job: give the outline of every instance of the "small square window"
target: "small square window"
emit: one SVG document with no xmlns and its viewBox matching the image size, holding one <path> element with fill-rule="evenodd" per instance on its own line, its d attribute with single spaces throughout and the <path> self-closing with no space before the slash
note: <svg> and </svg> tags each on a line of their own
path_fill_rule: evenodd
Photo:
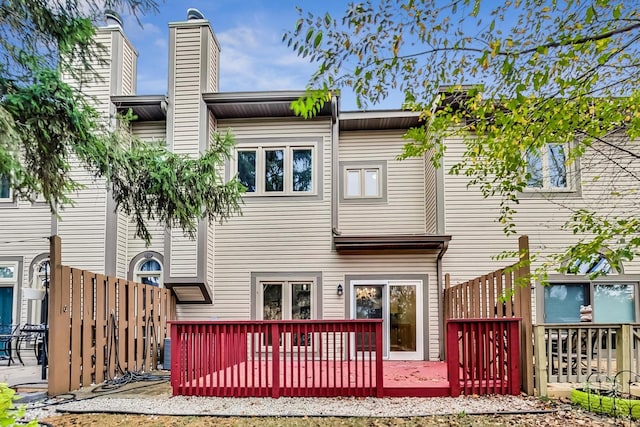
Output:
<svg viewBox="0 0 640 427">
<path fill-rule="evenodd" d="M 347 175 L 346 184 L 346 189 L 345 193 L 346 197 L 361 198 L 379 198 L 381 193 L 380 184 L 380 168 L 366 168 L 352 169 L 350 168 L 345 170 Z"/>
</svg>

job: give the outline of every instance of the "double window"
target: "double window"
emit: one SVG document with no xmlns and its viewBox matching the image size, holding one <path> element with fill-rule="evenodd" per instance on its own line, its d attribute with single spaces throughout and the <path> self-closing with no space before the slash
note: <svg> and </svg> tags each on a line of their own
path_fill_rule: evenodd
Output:
<svg viewBox="0 0 640 427">
<path fill-rule="evenodd" d="M 315 144 L 303 145 L 290 144 L 288 145 L 272 146 L 270 145 L 238 148 L 237 152 L 236 169 L 238 179 L 246 187 L 246 194 L 267 196 L 276 195 L 310 195 L 316 192 L 315 166 L 316 148 Z"/>
<path fill-rule="evenodd" d="M 374 203 L 386 201 L 386 161 L 347 161 L 339 163 L 342 176 L 341 181 L 340 198 L 341 202 L 370 202 Z"/>
<path fill-rule="evenodd" d="M 538 150 L 529 150 L 526 154 L 527 187 L 533 189 L 538 189 L 550 191 L 563 191 L 571 190 L 569 178 L 570 178 L 567 163 L 567 145 L 559 143 L 550 143 Z"/>
<path fill-rule="evenodd" d="M 593 311 L 593 322 L 604 323 L 631 323 L 636 321 L 637 283 L 633 283 L 621 281 L 598 281 L 586 282 L 554 282 L 544 288 L 544 322 L 549 323 L 580 323 L 581 306 L 591 306 Z"/>
<path fill-rule="evenodd" d="M 346 168 L 346 181 L 345 198 L 377 198 L 381 197 L 380 168 L 375 168 Z"/>
</svg>

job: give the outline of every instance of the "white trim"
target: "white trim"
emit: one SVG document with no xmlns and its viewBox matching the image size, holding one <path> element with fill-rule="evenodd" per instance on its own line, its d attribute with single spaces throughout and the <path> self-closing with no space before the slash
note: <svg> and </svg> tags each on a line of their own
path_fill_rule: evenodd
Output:
<svg viewBox="0 0 640 427">
<path fill-rule="evenodd" d="M 423 360 L 424 354 L 424 334 L 423 315 L 424 311 L 423 300 L 423 290 L 424 284 L 422 280 L 350 280 L 348 292 L 349 290 L 351 296 L 350 313 L 350 319 L 356 319 L 355 310 L 357 301 L 355 293 L 356 286 L 383 286 L 382 298 L 383 340 L 383 358 L 391 360 Z M 390 349 L 390 286 L 415 286 L 416 290 L 416 352 L 392 352 Z M 351 353 L 355 355 L 355 339 L 352 343 Z"/>
<path fill-rule="evenodd" d="M 155 257 L 147 258 L 143 257 L 136 263 L 134 268 L 133 275 L 133 280 L 136 282 L 142 283 L 142 277 L 149 277 L 158 278 L 159 288 L 164 288 L 164 267 L 162 261 Z M 139 269 L 143 264 L 150 261 L 156 261 L 160 266 L 160 270 L 143 271 Z"/>
</svg>

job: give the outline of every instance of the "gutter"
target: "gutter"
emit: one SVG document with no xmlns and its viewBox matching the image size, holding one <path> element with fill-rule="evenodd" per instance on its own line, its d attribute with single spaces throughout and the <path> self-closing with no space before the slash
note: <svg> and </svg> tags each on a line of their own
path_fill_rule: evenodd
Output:
<svg viewBox="0 0 640 427">
<path fill-rule="evenodd" d="M 339 97 L 335 96 L 332 100 L 331 105 L 332 108 L 331 113 L 332 120 L 331 139 L 331 223 L 332 249 L 335 249 L 335 243 L 333 237 L 340 234 L 338 227 L 338 197 L 339 165 L 338 145 L 339 137 L 339 122 L 338 118 L 339 102 Z"/>
<path fill-rule="evenodd" d="M 436 263 L 437 273 L 437 279 L 438 299 L 437 297 L 438 314 L 439 318 L 443 320 L 440 323 L 439 337 L 440 347 L 440 359 L 444 361 L 445 351 L 445 320 L 443 316 L 443 292 L 444 290 L 443 285 L 442 262 L 443 257 L 446 252 L 448 248 L 448 241 L 444 241 L 442 246 L 438 254 Z"/>
</svg>

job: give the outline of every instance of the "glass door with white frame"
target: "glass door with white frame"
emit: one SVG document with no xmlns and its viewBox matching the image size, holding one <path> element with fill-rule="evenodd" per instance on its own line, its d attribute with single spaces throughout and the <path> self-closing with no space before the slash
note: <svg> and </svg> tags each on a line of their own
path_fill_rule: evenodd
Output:
<svg viewBox="0 0 640 427">
<path fill-rule="evenodd" d="M 421 360 L 423 356 L 423 333 L 422 280 L 406 281 L 394 280 L 396 281 L 352 281 L 352 317 L 356 319 L 383 319 L 383 357 L 398 360 Z M 356 351 L 368 350 L 369 343 L 356 338 Z"/>
</svg>

